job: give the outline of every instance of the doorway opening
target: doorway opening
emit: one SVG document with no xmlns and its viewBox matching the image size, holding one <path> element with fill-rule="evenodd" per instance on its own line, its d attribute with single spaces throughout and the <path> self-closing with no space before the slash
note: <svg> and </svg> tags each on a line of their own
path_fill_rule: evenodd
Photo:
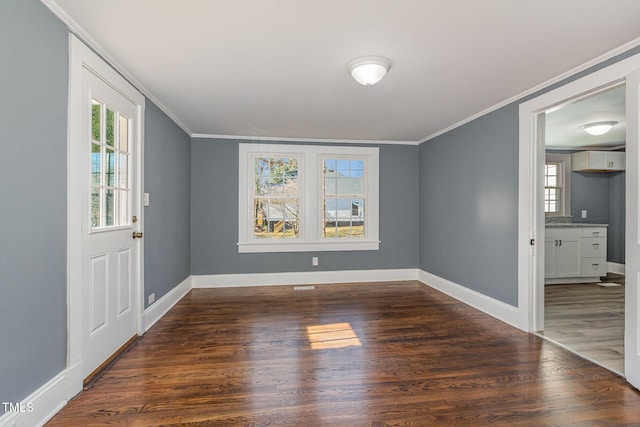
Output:
<svg viewBox="0 0 640 427">
<path fill-rule="evenodd" d="M 544 257 L 538 261 L 544 264 L 544 279 L 537 282 L 543 319 L 536 332 L 574 352 L 620 375 L 624 374 L 625 254 L 625 167 L 626 133 L 625 83 L 621 82 L 561 103 L 539 114 L 540 129 L 538 142 L 544 146 L 544 172 L 536 182 L 544 196 L 542 205 L 544 220 Z M 589 124 L 600 124 L 604 127 L 593 134 Z"/>
</svg>

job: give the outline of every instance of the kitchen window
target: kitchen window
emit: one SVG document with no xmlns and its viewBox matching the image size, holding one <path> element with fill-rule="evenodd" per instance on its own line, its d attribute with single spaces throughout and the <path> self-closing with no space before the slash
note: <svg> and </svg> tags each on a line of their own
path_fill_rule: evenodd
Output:
<svg viewBox="0 0 640 427">
<path fill-rule="evenodd" d="M 567 216 L 571 215 L 570 200 L 571 161 L 571 154 L 565 154 L 547 153 L 544 169 L 544 210 L 546 216 Z"/>
<path fill-rule="evenodd" d="M 251 252 L 347 251 L 352 250 L 379 250 L 378 209 L 379 149 L 371 147 L 259 144 L 240 143 L 239 148 L 239 212 L 238 249 L 240 253 Z"/>
</svg>

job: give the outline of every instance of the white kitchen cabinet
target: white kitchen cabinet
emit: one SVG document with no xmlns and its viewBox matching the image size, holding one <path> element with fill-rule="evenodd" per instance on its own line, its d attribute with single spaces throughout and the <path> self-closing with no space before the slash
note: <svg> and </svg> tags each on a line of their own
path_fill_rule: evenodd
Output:
<svg viewBox="0 0 640 427">
<path fill-rule="evenodd" d="M 545 238 L 545 278 L 554 278 L 573 277 L 580 276 L 582 261 L 582 231 L 578 228 L 547 228 Z"/>
<path fill-rule="evenodd" d="M 607 254 L 607 227 L 574 227 L 568 226 L 566 227 L 545 227 L 545 283 L 571 283 L 599 281 L 601 276 L 606 276 L 607 264 L 606 260 Z"/>
<path fill-rule="evenodd" d="M 586 172 L 590 171 L 607 172 L 621 171 L 625 170 L 625 152 L 601 151 L 580 151 L 572 154 L 572 170 Z"/>
</svg>

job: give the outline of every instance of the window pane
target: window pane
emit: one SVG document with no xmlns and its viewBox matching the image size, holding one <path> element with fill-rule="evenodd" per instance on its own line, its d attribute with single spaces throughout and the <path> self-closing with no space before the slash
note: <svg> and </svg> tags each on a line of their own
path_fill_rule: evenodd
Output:
<svg viewBox="0 0 640 427">
<path fill-rule="evenodd" d="M 123 190 L 118 190 L 118 201 L 119 209 L 118 207 L 119 214 L 118 225 L 130 225 L 129 200 L 129 191 Z"/>
<path fill-rule="evenodd" d="M 101 128 L 100 123 L 101 125 L 101 117 L 102 105 L 98 102 L 92 99 L 92 122 L 91 129 L 92 139 L 96 141 L 101 141 L 101 131 L 100 133 Z"/>
<path fill-rule="evenodd" d="M 91 226 L 95 228 L 100 226 L 100 188 L 93 185 L 91 195 Z"/>
<path fill-rule="evenodd" d="M 105 168 L 105 180 L 104 185 L 113 187 L 115 182 L 115 158 L 114 149 L 106 149 Z"/>
<path fill-rule="evenodd" d="M 106 189 L 105 194 L 105 205 L 104 203 L 105 211 L 105 226 L 111 226 L 115 225 L 115 207 L 114 190 L 110 189 Z"/>
<path fill-rule="evenodd" d="M 324 183 L 324 195 L 327 196 L 333 196 L 337 195 L 337 180 L 335 176 L 328 176 L 330 177 L 325 176 Z"/>
<path fill-rule="evenodd" d="M 364 180 L 361 178 L 351 178 L 337 177 L 337 195 L 347 196 L 352 195 L 364 195 Z"/>
<path fill-rule="evenodd" d="M 110 146 L 114 146 L 114 127 L 115 113 L 111 110 L 107 108 L 106 115 L 106 144 Z"/>
<path fill-rule="evenodd" d="M 101 168 L 102 157 L 101 150 L 101 146 L 97 144 L 92 144 L 91 161 L 91 183 L 99 185 L 100 184 Z"/>
<path fill-rule="evenodd" d="M 120 123 L 119 130 L 119 149 L 125 152 L 128 152 L 129 148 L 129 121 L 126 117 L 120 116 L 119 125 Z"/>
<path fill-rule="evenodd" d="M 254 199 L 254 204 L 253 208 L 254 212 L 254 238 L 263 238 L 268 237 L 268 222 L 266 206 L 267 200 L 265 199 Z"/>
<path fill-rule="evenodd" d="M 128 189 L 128 155 L 119 152 L 118 181 L 118 187 Z"/>
<path fill-rule="evenodd" d="M 254 196 L 253 207 L 253 238 L 297 238 L 299 234 L 299 227 L 300 223 L 299 212 L 300 203 L 298 181 L 298 162 L 297 158 L 281 157 L 256 157 L 254 163 L 253 192 Z"/>
</svg>

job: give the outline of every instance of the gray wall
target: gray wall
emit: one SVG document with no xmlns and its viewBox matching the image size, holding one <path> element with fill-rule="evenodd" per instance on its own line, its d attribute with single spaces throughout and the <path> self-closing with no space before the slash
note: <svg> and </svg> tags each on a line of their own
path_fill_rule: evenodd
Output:
<svg viewBox="0 0 640 427">
<path fill-rule="evenodd" d="M 424 143 L 420 147 L 420 268 L 506 303 L 517 306 L 517 212 L 519 104 L 639 52 L 639 46 L 490 113 Z M 494 221 L 489 218 L 496 214 Z"/>
<path fill-rule="evenodd" d="M 148 304 L 148 296 L 154 292 L 156 300 L 163 296 L 190 275 L 190 188 L 191 146 L 190 137 L 170 119 L 154 104 L 147 99 L 145 109 L 145 159 L 144 180 L 145 192 L 150 193 L 150 205 L 144 208 L 145 274 L 145 308 Z"/>
<path fill-rule="evenodd" d="M 590 172 L 572 172 L 571 201 L 571 213 L 573 222 L 582 223 L 603 223 L 608 224 L 607 261 L 624 264 L 625 244 L 625 172 L 606 173 Z M 587 210 L 587 219 L 581 219 L 581 210 Z"/>
<path fill-rule="evenodd" d="M 512 305 L 517 305 L 517 251 L 518 161 L 518 107 L 514 103 L 420 145 L 420 268 L 426 271 Z"/>
<path fill-rule="evenodd" d="M 305 271 L 415 268 L 417 264 L 418 240 L 416 230 L 418 226 L 418 175 L 417 146 L 380 145 L 380 251 L 260 254 L 239 254 L 237 249 L 238 229 L 238 141 L 192 139 L 192 234 L 191 273 L 195 275 L 242 273 L 298 272 Z M 319 267 L 311 267 L 311 256 L 319 256 Z"/>
<path fill-rule="evenodd" d="M 2 151 L 0 158 L 0 312 L 0 402 L 17 402 L 31 393 L 66 367 L 66 194 L 66 175 L 68 48 L 67 29 L 37 0 L 1 0 L 0 5 L 0 141 Z M 5 411 L 0 404 L 0 414 Z"/>
<path fill-rule="evenodd" d="M 610 219 L 610 184 L 609 180 L 610 176 L 608 173 L 586 172 L 571 172 L 571 211 L 572 221 L 578 223 L 603 223 L 608 224 Z M 587 210 L 587 218 L 581 218 L 581 210 Z"/>
</svg>

